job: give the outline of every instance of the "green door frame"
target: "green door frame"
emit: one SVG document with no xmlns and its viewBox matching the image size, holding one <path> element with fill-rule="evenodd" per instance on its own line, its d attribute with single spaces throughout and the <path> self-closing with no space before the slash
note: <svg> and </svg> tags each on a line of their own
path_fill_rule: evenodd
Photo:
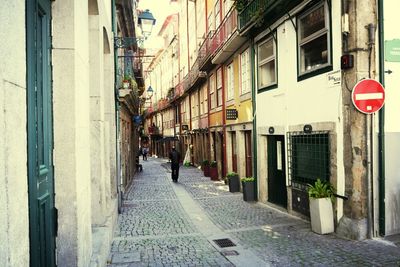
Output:
<svg viewBox="0 0 400 267">
<path fill-rule="evenodd" d="M 51 0 L 26 0 L 26 24 L 27 86 L 27 105 L 28 177 L 29 207 L 30 249 L 30 266 L 56 266 L 55 256 L 56 214 L 54 202 L 53 160 L 52 93 L 51 45 Z"/>
</svg>

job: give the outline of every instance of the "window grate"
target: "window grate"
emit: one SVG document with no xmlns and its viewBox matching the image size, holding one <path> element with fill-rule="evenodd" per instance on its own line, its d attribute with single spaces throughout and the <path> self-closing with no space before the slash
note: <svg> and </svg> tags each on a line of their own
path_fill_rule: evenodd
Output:
<svg viewBox="0 0 400 267">
<path fill-rule="evenodd" d="M 299 132 L 287 132 L 288 149 L 289 180 L 292 186 L 299 189 L 304 190 L 306 189 L 306 184 L 312 184 L 319 178 L 324 181 L 329 181 L 330 173 L 330 158 L 329 135 L 329 131 L 316 131 L 311 133 Z"/>
<path fill-rule="evenodd" d="M 227 238 L 223 239 L 219 239 L 213 240 L 218 246 L 222 248 L 227 247 L 237 246 L 229 239 Z"/>
</svg>

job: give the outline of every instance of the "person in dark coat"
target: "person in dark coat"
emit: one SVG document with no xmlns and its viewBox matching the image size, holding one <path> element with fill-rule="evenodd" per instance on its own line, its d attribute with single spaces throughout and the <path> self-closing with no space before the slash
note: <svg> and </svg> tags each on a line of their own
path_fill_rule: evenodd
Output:
<svg viewBox="0 0 400 267">
<path fill-rule="evenodd" d="M 175 148 L 175 146 L 172 146 L 172 149 L 170 153 L 169 152 L 169 157 L 171 161 L 172 178 L 173 182 L 177 182 L 178 180 L 179 174 L 179 170 L 180 154 Z"/>
</svg>

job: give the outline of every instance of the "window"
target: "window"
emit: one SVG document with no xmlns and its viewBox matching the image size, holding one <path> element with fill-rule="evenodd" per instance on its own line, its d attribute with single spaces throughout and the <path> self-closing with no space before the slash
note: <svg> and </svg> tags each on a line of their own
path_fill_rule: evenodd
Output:
<svg viewBox="0 0 400 267">
<path fill-rule="evenodd" d="M 269 39 L 258 45 L 258 88 L 260 89 L 272 85 L 276 83 L 276 75 L 275 52 L 275 44 L 273 38 L 269 38 Z"/>
<path fill-rule="evenodd" d="M 324 2 L 298 17 L 298 32 L 297 30 L 298 40 L 299 74 L 301 75 L 330 65 L 330 49 L 329 18 L 326 4 Z"/>
<path fill-rule="evenodd" d="M 312 184 L 319 178 L 324 181 L 329 181 L 330 171 L 330 163 L 329 136 L 328 132 L 313 132 L 309 134 L 305 134 L 304 132 L 290 132 L 288 135 L 288 156 L 290 176 L 292 183 Z"/>
<path fill-rule="evenodd" d="M 223 102 L 222 104 L 223 99 L 222 94 L 222 68 L 219 68 L 217 71 L 217 107 L 222 106 Z"/>
<path fill-rule="evenodd" d="M 233 63 L 232 63 L 227 66 L 226 85 L 227 83 L 227 100 L 232 100 L 234 96 L 234 76 L 233 67 Z"/>
<path fill-rule="evenodd" d="M 216 103 L 215 90 L 215 76 L 213 75 L 211 75 L 209 80 L 210 96 L 210 108 L 212 109 L 216 107 Z"/>
<path fill-rule="evenodd" d="M 208 97 L 207 87 L 205 84 L 201 90 L 201 95 L 203 102 L 203 112 L 200 114 L 207 114 L 208 112 L 208 104 L 207 95 Z"/>
<path fill-rule="evenodd" d="M 224 18 L 230 10 L 234 3 L 234 1 L 232 0 L 224 0 L 224 5 L 223 3 L 224 9 Z"/>
<path fill-rule="evenodd" d="M 211 11 L 208 17 L 208 30 L 209 32 L 215 30 L 214 23 L 214 19 L 213 12 Z"/>
<path fill-rule="evenodd" d="M 218 1 L 220 0 L 216 1 L 215 8 L 215 27 L 217 30 L 219 26 L 221 21 L 220 16 L 221 16 L 220 11 L 220 1 Z"/>
<path fill-rule="evenodd" d="M 241 85 L 241 94 L 245 94 L 249 92 L 250 92 L 251 85 L 250 76 L 250 53 L 249 49 L 246 49 L 240 56 L 240 67 L 241 75 L 240 73 Z"/>
</svg>

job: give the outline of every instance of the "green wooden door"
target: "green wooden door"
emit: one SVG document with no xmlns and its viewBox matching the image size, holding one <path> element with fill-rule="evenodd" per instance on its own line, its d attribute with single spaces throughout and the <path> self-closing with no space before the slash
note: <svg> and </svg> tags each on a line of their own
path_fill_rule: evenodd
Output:
<svg viewBox="0 0 400 267">
<path fill-rule="evenodd" d="M 28 134 L 28 168 L 29 212 L 30 234 L 30 258 L 31 266 L 55 266 L 55 248 L 56 220 L 54 204 L 53 157 L 52 153 L 53 149 L 52 108 L 52 88 L 51 47 L 51 4 L 50 0 L 32 0 L 26 1 L 27 7 L 27 21 L 26 25 L 27 35 L 27 104 Z"/>
</svg>

